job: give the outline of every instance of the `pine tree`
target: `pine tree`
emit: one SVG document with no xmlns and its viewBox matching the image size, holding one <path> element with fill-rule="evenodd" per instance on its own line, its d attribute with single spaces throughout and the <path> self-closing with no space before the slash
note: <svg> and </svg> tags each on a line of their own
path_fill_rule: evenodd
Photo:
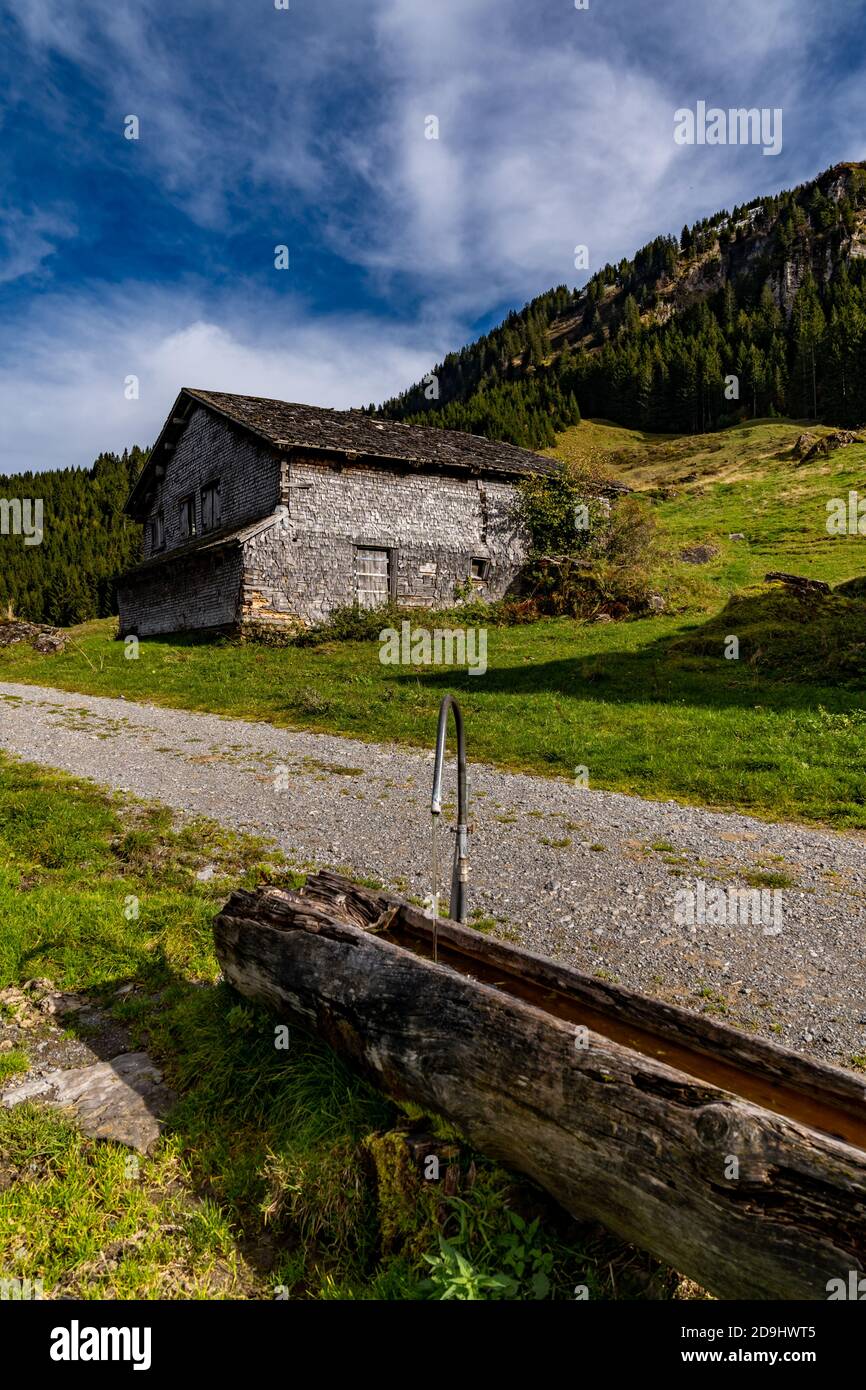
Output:
<svg viewBox="0 0 866 1390">
<path fill-rule="evenodd" d="M 584 416 L 601 416 L 629 425 L 673 431 L 712 428 L 738 414 L 791 413 L 856 425 L 866 420 L 866 263 L 850 258 L 847 239 L 866 200 L 866 171 L 855 167 L 844 174 L 841 191 L 829 196 L 827 180 L 769 197 L 684 227 L 681 237 L 657 236 L 630 259 L 602 267 L 580 292 L 561 286 L 537 298 L 439 369 L 440 399 L 430 404 L 414 386 L 381 409 L 393 417 L 472 429 L 537 447 L 549 438 L 550 426 L 570 416 L 572 395 Z M 671 300 L 667 279 L 685 256 L 723 249 L 724 279 L 720 291 L 684 309 Z M 556 316 L 581 312 L 583 318 L 573 335 L 578 347 L 551 351 L 549 328 Z M 820 268 L 821 282 L 806 272 L 790 313 L 782 311 L 780 289 L 793 269 Z M 738 225 L 741 241 L 758 235 L 764 240 L 747 262 L 726 245 L 729 229 Z M 725 399 L 724 378 L 732 373 L 740 377 L 740 402 Z M 673 314 L 664 321 L 652 310 L 673 305 Z"/>
</svg>

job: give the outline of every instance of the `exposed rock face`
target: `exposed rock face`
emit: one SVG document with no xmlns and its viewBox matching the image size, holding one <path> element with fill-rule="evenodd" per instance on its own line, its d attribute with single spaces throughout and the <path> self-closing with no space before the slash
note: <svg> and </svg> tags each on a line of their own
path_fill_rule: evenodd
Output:
<svg viewBox="0 0 866 1390">
<path fill-rule="evenodd" d="M 818 441 L 817 436 L 808 432 L 803 432 L 798 437 L 795 443 L 793 450 L 794 455 L 801 460 L 807 457 L 810 453 L 814 446 Z"/>
<path fill-rule="evenodd" d="M 850 430 L 839 430 L 815 440 L 814 436 L 802 435 L 798 438 L 795 448 L 799 449 L 801 440 L 814 439 L 813 443 L 800 456 L 804 462 L 814 458 L 828 455 L 834 450 L 846 447 L 851 444 L 864 442 L 861 434 Z"/>
<path fill-rule="evenodd" d="M 787 319 L 790 315 L 796 295 L 805 277 L 808 268 L 808 264 L 797 259 L 786 261 L 778 280 L 777 303 Z"/>
<path fill-rule="evenodd" d="M 810 594 L 828 594 L 832 591 L 830 585 L 823 581 L 781 572 L 773 572 L 766 573 L 765 578 L 766 582 L 779 582 L 794 592 L 801 595 Z"/>
</svg>

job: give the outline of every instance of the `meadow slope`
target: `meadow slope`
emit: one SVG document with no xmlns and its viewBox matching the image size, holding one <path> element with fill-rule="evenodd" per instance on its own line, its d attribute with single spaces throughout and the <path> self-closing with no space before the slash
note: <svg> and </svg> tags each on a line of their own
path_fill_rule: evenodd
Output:
<svg viewBox="0 0 866 1390">
<path fill-rule="evenodd" d="M 602 625 L 563 618 L 489 630 L 487 674 L 479 676 L 454 668 L 383 666 L 377 641 L 344 641 L 284 648 L 182 637 L 144 641 L 137 660 L 128 660 L 111 619 L 81 626 L 64 654 L 45 657 L 22 645 L 0 651 L 0 678 L 219 713 L 383 742 L 431 744 L 440 697 L 450 689 L 464 702 L 472 757 L 515 768 L 572 777 L 577 767 L 587 767 L 591 786 L 844 827 L 866 827 L 863 754 L 866 737 L 866 610 L 860 586 L 866 573 L 866 537 L 827 535 L 826 501 L 865 486 L 866 445 L 857 444 L 805 464 L 790 452 L 803 425 L 775 420 L 750 423 L 718 434 L 692 437 L 651 436 L 587 421 L 561 435 L 556 449 L 561 458 L 592 460 L 647 494 L 658 517 L 660 546 L 651 577 L 668 607 L 659 615 Z M 763 582 L 771 570 L 794 571 L 836 586 L 831 598 L 806 602 Z M 698 544 L 712 547 L 709 563 L 691 564 L 682 554 Z M 726 637 L 739 637 L 739 660 L 725 659 Z"/>
</svg>

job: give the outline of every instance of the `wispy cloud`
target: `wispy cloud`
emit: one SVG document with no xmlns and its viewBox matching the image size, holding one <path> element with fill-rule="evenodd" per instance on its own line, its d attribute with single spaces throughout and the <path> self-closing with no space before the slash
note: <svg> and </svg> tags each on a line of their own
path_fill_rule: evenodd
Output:
<svg viewBox="0 0 866 1390">
<path fill-rule="evenodd" d="M 55 254 L 63 242 L 76 234 L 77 226 L 66 208 L 44 206 L 40 208 L 6 208 L 0 211 L 0 283 L 9 283 L 34 274 Z"/>
<path fill-rule="evenodd" d="M 9 211 L 0 223 L 5 340 L 17 349 L 0 368 L 4 468 L 86 460 L 100 448 L 151 437 L 179 384 L 187 382 L 343 405 L 381 398 L 409 383 L 441 354 L 471 337 L 480 318 L 561 282 L 578 283 L 573 247 L 586 243 L 592 268 L 632 253 L 643 241 L 706 213 L 807 178 L 823 165 L 862 154 L 864 0 L 726 0 L 660 0 L 651 6 L 595 0 L 582 12 L 566 0 L 440 0 L 293 0 L 288 11 L 221 0 L 78 1 L 10 0 L 3 55 L 10 94 L 0 159 Z M 754 148 L 681 148 L 673 143 L 673 112 L 696 101 L 784 108 L 784 151 L 766 160 Z M 272 246 L 290 243 L 294 268 L 282 281 L 272 269 Z M 124 401 L 121 381 L 130 372 L 141 376 L 141 401 Z M 124 141 L 123 118 L 140 117 L 140 140 Z M 439 140 L 425 139 L 425 118 L 438 118 Z"/>
<path fill-rule="evenodd" d="M 827 14 L 802 0 L 770 0 L 756 11 L 752 4 L 662 3 L 651 6 L 528 7 L 513 0 L 441 0 L 434 16 L 411 0 L 384 0 L 377 8 L 378 53 L 391 98 L 376 127 L 374 159 L 367 152 L 355 162 L 371 193 L 362 209 L 361 259 L 384 279 L 390 272 L 409 277 L 468 312 L 575 278 L 571 250 L 576 242 L 588 244 L 592 268 L 632 252 L 641 241 L 765 186 L 771 174 L 751 150 L 731 149 L 725 161 L 673 145 L 673 112 L 685 99 L 788 106 L 790 141 L 796 150 L 806 121 L 801 96 L 810 90 L 805 57 Z M 425 140 L 424 115 L 439 116 L 440 140 Z M 354 234 L 350 218 L 342 228 L 344 254 Z M 832 143 L 824 123 L 824 147 Z"/>
<path fill-rule="evenodd" d="M 99 451 L 152 442 L 179 387 L 183 384 L 346 408 L 384 397 L 419 375 L 449 340 L 432 338 L 419 326 L 383 331 L 382 321 L 346 314 L 312 318 L 304 312 L 280 322 L 256 312 L 245 297 L 215 304 L 209 315 L 202 295 L 156 294 L 149 287 L 130 287 L 97 300 L 59 296 L 44 298 L 21 323 L 15 345 L 0 360 L 0 472 L 90 464 Z M 138 399 L 128 399 L 124 383 L 132 376 L 138 379 Z"/>
<path fill-rule="evenodd" d="M 12 0 L 12 9 L 27 41 L 32 62 L 47 71 L 55 58 L 74 65 L 96 92 L 104 120 L 98 135 L 98 159 L 119 165 L 133 154 L 123 135 L 123 118 L 132 113 L 140 119 L 140 137 L 133 152 L 168 197 L 204 226 L 218 227 L 243 216 L 244 196 L 265 197 L 270 204 L 293 191 L 313 196 L 329 182 L 328 151 L 321 118 L 331 96 L 341 86 L 340 64 L 350 73 L 359 54 L 352 51 L 352 34 L 357 28 L 357 8 L 341 1 L 319 18 L 262 5 L 254 14 L 230 0 L 212 0 L 192 11 L 160 0 L 139 0 L 135 5 L 118 5 L 115 0 L 82 0 L 72 7 L 59 8 L 50 0 Z M 62 103 L 45 103 L 44 116 L 62 132 L 66 118 Z"/>
</svg>

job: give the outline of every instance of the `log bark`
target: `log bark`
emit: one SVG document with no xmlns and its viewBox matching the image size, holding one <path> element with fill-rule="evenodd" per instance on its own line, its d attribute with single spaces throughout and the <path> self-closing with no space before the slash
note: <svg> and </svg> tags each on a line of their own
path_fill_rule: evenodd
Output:
<svg viewBox="0 0 866 1390">
<path fill-rule="evenodd" d="M 866 1088 L 859 1077 L 613 984 L 597 980 L 449 922 L 439 922 L 434 963 L 432 925 L 426 915 L 392 895 L 370 893 L 335 875 L 320 874 L 299 894 L 271 888 L 235 892 L 215 922 L 216 951 L 226 980 L 245 996 L 325 1039 L 388 1093 L 426 1106 L 450 1118 L 479 1150 L 532 1177 L 578 1219 L 598 1220 L 723 1298 L 826 1299 L 830 1282 L 866 1268 Z"/>
</svg>

